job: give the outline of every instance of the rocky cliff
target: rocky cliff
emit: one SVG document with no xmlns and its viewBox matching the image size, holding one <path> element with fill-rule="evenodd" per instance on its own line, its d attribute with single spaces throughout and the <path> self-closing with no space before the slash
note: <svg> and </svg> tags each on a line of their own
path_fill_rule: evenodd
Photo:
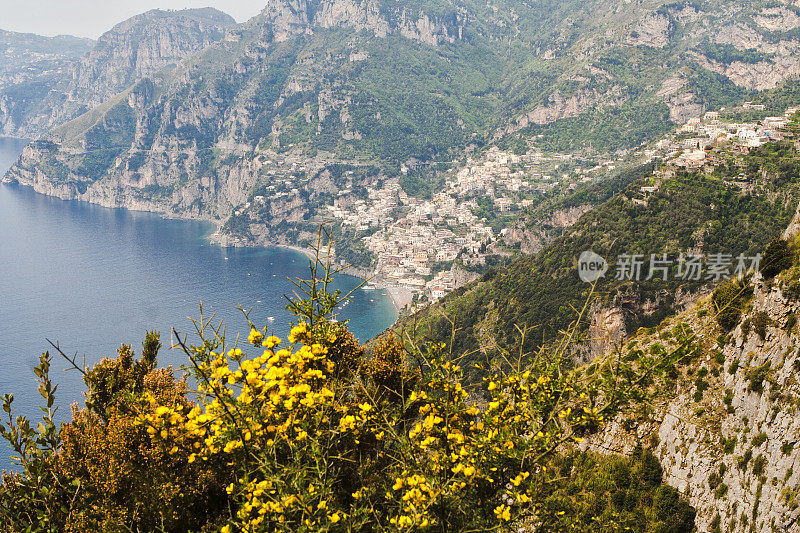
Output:
<svg viewBox="0 0 800 533">
<path fill-rule="evenodd" d="M 144 77 L 152 75 L 198 52 L 207 46 L 224 38 L 227 30 L 236 24 L 232 18 L 217 10 L 208 8 L 194 10 L 172 11 L 153 10 L 122 22 L 106 33 L 95 43 L 75 39 L 81 46 L 69 45 L 64 54 L 36 55 L 37 63 L 33 65 L 11 63 L 4 77 L 0 59 L 0 134 L 23 138 L 37 138 L 54 128 L 99 105 Z M 78 58 L 76 52 L 83 52 Z"/>
<path fill-rule="evenodd" d="M 742 532 L 765 531 L 787 532 L 800 530 L 800 503 L 797 499 L 800 486 L 800 419 L 798 412 L 800 361 L 800 333 L 797 328 L 797 317 L 800 307 L 797 278 L 800 270 L 796 264 L 775 279 L 765 280 L 760 274 L 745 284 L 745 291 L 752 291 L 742 314 L 730 331 L 721 328 L 716 320 L 717 306 L 710 296 L 702 299 L 683 313 L 648 331 L 641 331 L 626 347 L 656 354 L 676 348 L 686 336 L 694 336 L 703 347 L 702 354 L 675 370 L 675 388 L 666 400 L 651 411 L 643 407 L 638 417 L 616 420 L 602 436 L 589 445 L 596 450 L 615 453 L 629 453 L 638 442 L 652 446 L 664 469 L 664 481 L 677 488 L 697 510 L 698 531 Z"/>
<path fill-rule="evenodd" d="M 227 30 L 236 25 L 234 18 L 212 8 L 176 11 L 150 11 L 122 22 L 100 37 L 94 49 L 83 56 L 73 74 L 71 93 L 73 97 L 84 102 L 88 108 L 93 108 L 136 83 L 140 79 L 154 74 L 169 66 L 177 63 L 225 37 Z"/>
</svg>

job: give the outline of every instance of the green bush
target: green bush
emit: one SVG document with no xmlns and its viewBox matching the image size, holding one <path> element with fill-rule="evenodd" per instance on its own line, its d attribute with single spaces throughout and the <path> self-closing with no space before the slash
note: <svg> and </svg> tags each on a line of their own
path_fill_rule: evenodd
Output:
<svg viewBox="0 0 800 533">
<path fill-rule="evenodd" d="M 728 413 L 732 413 L 734 410 L 732 404 L 733 398 L 733 394 L 731 390 L 726 390 L 725 393 L 723 400 L 726 406 L 726 409 Z"/>
<path fill-rule="evenodd" d="M 797 323 L 797 316 L 795 313 L 791 313 L 787 318 L 787 321 L 785 326 L 785 330 L 789 332 L 793 330 Z"/>
<path fill-rule="evenodd" d="M 800 280 L 792 281 L 783 287 L 783 293 L 786 297 L 791 299 L 796 300 L 800 299 Z"/>
<path fill-rule="evenodd" d="M 768 314 L 764 311 L 760 311 L 754 315 L 752 319 L 752 325 L 754 330 L 759 336 L 763 341 L 766 337 L 767 327 L 772 324 L 772 322 Z"/>
<path fill-rule="evenodd" d="M 772 278 L 782 271 L 791 267 L 793 263 L 793 253 L 787 240 L 782 239 L 774 239 L 767 247 L 764 253 L 760 266 L 760 270 L 765 278 Z"/>
<path fill-rule="evenodd" d="M 742 456 L 738 458 L 737 463 L 740 470 L 745 470 L 748 464 L 752 457 L 752 448 L 748 448 Z"/>
<path fill-rule="evenodd" d="M 729 439 L 725 440 L 723 447 L 723 450 L 726 455 L 730 455 L 735 449 L 738 440 L 736 436 L 734 436 Z"/>
<path fill-rule="evenodd" d="M 756 476 L 761 476 L 764 472 L 767 461 L 763 454 L 759 454 L 759 455 L 753 462 L 753 474 Z"/>
<path fill-rule="evenodd" d="M 715 290 L 712 297 L 712 301 L 717 312 L 717 323 L 726 331 L 732 329 L 738 324 L 745 306 L 752 296 L 753 291 L 752 286 L 734 279 L 725 282 Z"/>
<path fill-rule="evenodd" d="M 746 377 L 749 382 L 748 388 L 748 392 L 752 392 L 763 393 L 764 381 L 770 379 L 771 371 L 771 363 L 768 361 L 760 366 L 747 369 Z"/>
</svg>

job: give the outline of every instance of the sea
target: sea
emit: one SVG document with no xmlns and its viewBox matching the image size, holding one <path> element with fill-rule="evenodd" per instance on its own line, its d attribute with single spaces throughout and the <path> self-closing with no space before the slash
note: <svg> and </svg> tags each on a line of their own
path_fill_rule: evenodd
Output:
<svg viewBox="0 0 800 533">
<path fill-rule="evenodd" d="M 208 237 L 215 227 L 207 222 L 166 219 L 151 213 L 105 208 L 82 202 L 61 200 L 36 193 L 28 187 L 0 183 L 0 394 L 13 393 L 15 413 L 39 420 L 41 400 L 33 371 L 44 351 L 54 352 L 47 340 L 57 344 L 64 353 L 89 366 L 114 354 L 122 342 L 139 350 L 148 330 L 160 331 L 163 345 L 158 362 L 162 366 L 171 365 L 179 374 L 188 361 L 181 351 L 169 348 L 172 328 L 193 338 L 194 327 L 190 318 L 199 319 L 201 302 L 204 315 L 224 324 L 228 339 L 239 333 L 246 339 L 249 329 L 240 307 L 249 311 L 250 320 L 285 338 L 294 319 L 286 309 L 286 296 L 293 297 L 292 279 L 309 277 L 309 260 L 301 253 L 281 248 L 228 248 L 209 243 Z M 398 316 L 386 291 L 358 289 L 340 310 L 339 320 L 349 320 L 350 328 L 363 342 L 391 326 Z M 57 385 L 58 421 L 68 420 L 72 403 L 82 404 L 84 387 L 80 374 L 59 358 L 54 358 L 51 376 Z M 0 177 L 12 165 L 26 144 L 22 140 L 0 138 Z M 346 294 L 361 283 L 357 278 L 339 275 L 334 286 Z M 0 470 L 12 468 L 8 446 L 0 441 Z"/>
</svg>

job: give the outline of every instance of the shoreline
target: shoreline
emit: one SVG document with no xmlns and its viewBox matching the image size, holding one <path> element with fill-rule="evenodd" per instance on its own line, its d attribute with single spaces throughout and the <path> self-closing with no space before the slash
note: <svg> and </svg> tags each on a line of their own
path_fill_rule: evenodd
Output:
<svg viewBox="0 0 800 533">
<path fill-rule="evenodd" d="M 34 185 L 21 183 L 15 180 L 6 180 L 3 175 L 2 183 L 7 185 L 26 187 L 41 195 L 54 198 L 58 198 L 64 201 L 78 201 L 108 209 L 121 209 L 132 212 L 140 212 L 154 214 L 166 220 L 176 220 L 199 221 L 213 225 L 214 229 L 207 234 L 205 238 L 208 243 L 222 247 L 240 247 L 251 248 L 260 247 L 267 248 L 272 247 L 281 248 L 301 254 L 310 260 L 314 260 L 316 256 L 312 249 L 296 245 L 272 243 L 268 244 L 255 244 L 237 240 L 230 242 L 230 236 L 221 234 L 222 223 L 212 217 L 202 216 L 187 216 L 166 210 L 154 209 L 152 205 L 145 204 L 137 206 L 111 205 L 79 198 L 65 198 L 59 195 L 40 191 Z M 382 279 L 370 278 L 368 272 L 352 267 L 334 264 L 337 268 L 341 268 L 340 273 L 364 280 L 379 289 L 385 290 L 394 309 L 398 319 L 411 303 L 412 295 L 410 290 L 398 284 L 388 282 Z"/>
<path fill-rule="evenodd" d="M 413 296 L 412 292 L 407 288 L 399 284 L 389 282 L 384 279 L 377 278 L 365 270 L 350 266 L 346 266 L 339 264 L 334 261 L 332 267 L 339 269 L 339 273 L 360 279 L 373 286 L 377 289 L 385 290 L 398 318 L 411 306 Z M 217 224 L 217 230 L 208 236 L 209 241 L 223 247 L 249 247 L 280 248 L 298 253 L 312 261 L 316 259 L 316 252 L 310 248 L 296 245 L 276 243 L 266 244 L 255 244 L 241 241 L 227 242 L 228 236 L 220 234 L 221 224 Z"/>
<path fill-rule="evenodd" d="M 350 266 L 345 266 L 334 264 L 334 266 L 341 269 L 340 273 L 361 279 L 367 284 L 374 286 L 378 290 L 385 290 L 393 306 L 398 317 L 409 307 L 412 302 L 413 294 L 409 289 L 398 284 L 389 283 L 384 280 L 369 276 L 366 271 Z M 276 244 L 272 246 L 289 250 L 302 254 L 312 261 L 316 258 L 314 250 L 300 246 L 283 244 Z"/>
</svg>

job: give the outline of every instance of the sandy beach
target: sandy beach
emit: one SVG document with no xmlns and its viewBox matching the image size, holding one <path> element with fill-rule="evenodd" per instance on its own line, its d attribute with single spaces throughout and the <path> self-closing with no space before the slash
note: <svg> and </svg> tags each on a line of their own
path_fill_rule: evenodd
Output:
<svg viewBox="0 0 800 533">
<path fill-rule="evenodd" d="M 407 288 L 400 286 L 393 285 L 391 286 L 386 286 L 385 289 L 390 297 L 398 313 L 411 304 L 412 300 L 412 292 Z"/>
<path fill-rule="evenodd" d="M 367 278 L 367 282 L 386 291 L 398 315 L 412 303 L 413 294 L 408 288 L 373 279 Z M 315 260 L 315 252 L 311 249 L 298 246 L 279 244 L 274 245 L 274 246 L 294 251 L 302 254 L 312 260 Z M 364 279 L 364 272 L 359 270 L 348 267 L 343 270 L 342 273 Z"/>
<path fill-rule="evenodd" d="M 297 246 L 281 244 L 276 244 L 271 246 L 273 246 L 290 250 L 300 253 L 314 261 L 315 257 L 314 251 L 308 248 Z"/>
</svg>

